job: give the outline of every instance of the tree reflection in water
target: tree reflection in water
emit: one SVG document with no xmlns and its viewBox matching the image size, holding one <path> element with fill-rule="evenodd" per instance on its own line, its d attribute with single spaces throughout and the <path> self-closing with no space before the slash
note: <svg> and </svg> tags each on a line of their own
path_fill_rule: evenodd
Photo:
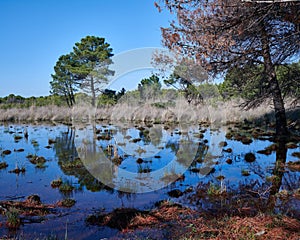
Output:
<svg viewBox="0 0 300 240">
<path fill-rule="evenodd" d="M 69 128 L 66 132 L 61 133 L 61 135 L 56 138 L 56 143 L 54 144 L 54 148 L 56 152 L 56 155 L 58 159 L 58 164 L 64 173 L 69 176 L 73 176 L 77 178 L 80 185 L 80 187 L 85 187 L 89 190 L 93 192 L 97 192 L 103 190 L 114 192 L 112 191 L 114 190 L 106 186 L 98 180 L 92 176 L 88 170 L 85 167 L 78 155 L 77 149 L 75 145 L 76 130 L 73 128 Z"/>
</svg>

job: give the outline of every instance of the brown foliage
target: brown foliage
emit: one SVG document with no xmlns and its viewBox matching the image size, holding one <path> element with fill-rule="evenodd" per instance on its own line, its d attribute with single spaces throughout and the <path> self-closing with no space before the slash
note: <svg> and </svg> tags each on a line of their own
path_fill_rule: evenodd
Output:
<svg viewBox="0 0 300 240">
<path fill-rule="evenodd" d="M 270 53 L 274 65 L 281 63 L 298 53 L 300 49 L 299 39 L 300 33 L 299 28 L 300 16 L 300 3 L 296 1 L 292 2 L 281 2 L 266 3 L 248 2 L 237 0 L 212 0 L 208 1 L 204 0 L 187 0 L 183 1 L 171 0 L 161 0 L 162 5 L 171 11 L 177 13 L 177 23 L 173 22 L 168 28 L 162 28 L 162 34 L 165 45 L 181 54 L 187 54 L 195 57 L 201 65 L 214 72 L 224 71 L 234 66 L 238 66 L 252 64 L 263 64 L 263 57 L 262 34 L 265 29 L 267 31 L 269 44 L 271 49 Z"/>
</svg>

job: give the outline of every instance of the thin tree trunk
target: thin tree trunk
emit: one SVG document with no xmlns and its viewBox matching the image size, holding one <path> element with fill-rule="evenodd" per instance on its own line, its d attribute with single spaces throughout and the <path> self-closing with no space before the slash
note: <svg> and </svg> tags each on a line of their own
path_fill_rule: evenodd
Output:
<svg viewBox="0 0 300 240">
<path fill-rule="evenodd" d="M 75 100 L 73 89 L 72 85 L 70 83 L 69 85 L 70 99 L 71 104 L 72 106 L 76 103 Z"/>
<path fill-rule="evenodd" d="M 94 80 L 92 76 L 91 78 L 91 87 L 92 101 L 92 106 L 95 107 L 96 103 L 95 105 L 96 100 L 96 96 L 95 91 Z"/>
<path fill-rule="evenodd" d="M 269 39 L 263 23 L 262 22 L 262 27 L 261 31 L 262 33 L 261 37 L 262 41 L 262 52 L 264 60 L 264 64 L 265 72 L 267 75 L 267 77 L 272 96 L 274 106 L 276 123 L 276 133 L 277 137 L 282 137 L 287 135 L 288 133 L 286 115 L 283 99 L 280 87 L 277 78 L 274 64 L 273 63 L 271 57 L 269 43 Z"/>
</svg>

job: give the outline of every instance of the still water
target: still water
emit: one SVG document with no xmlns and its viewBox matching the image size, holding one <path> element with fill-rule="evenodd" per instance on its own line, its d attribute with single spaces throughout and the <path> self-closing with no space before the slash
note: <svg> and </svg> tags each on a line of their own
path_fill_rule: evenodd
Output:
<svg viewBox="0 0 300 240">
<path fill-rule="evenodd" d="M 296 153 L 300 152 L 299 142 L 295 142 L 292 147 L 283 149 L 283 156 L 277 149 L 264 154 L 257 152 L 269 148 L 273 143 L 270 138 L 253 138 L 248 136 L 249 141 L 239 141 L 226 135 L 235 126 L 215 128 L 201 126 L 148 124 L 120 124 L 98 123 L 94 125 L 84 124 L 69 126 L 60 124 L 30 125 L 0 125 L 0 162 L 6 162 L 9 166 L 0 170 L 0 201 L 14 200 L 23 201 L 30 195 L 37 194 L 45 204 L 55 204 L 59 201 L 69 198 L 76 200 L 75 205 L 69 208 L 57 207 L 52 213 L 34 221 L 34 217 L 29 221 L 24 218 L 21 227 L 14 232 L 5 227 L 6 217 L 0 215 L 0 236 L 16 235 L 33 238 L 52 236 L 64 238 L 67 229 L 68 237 L 72 239 L 96 239 L 114 236 L 118 231 L 107 227 L 91 226 L 86 223 L 87 216 L 100 212 L 109 212 L 116 208 L 127 207 L 142 209 L 151 209 L 159 200 L 170 200 L 196 209 L 213 211 L 222 203 L 203 197 L 196 197 L 195 192 L 212 187 L 237 195 L 245 192 L 257 194 L 260 199 L 267 199 L 272 191 L 277 194 L 284 190 L 288 191 L 291 195 L 300 188 L 300 172 L 287 167 L 287 163 L 300 161 Z M 278 199 L 273 210 L 299 217 L 300 202 L 296 197 L 284 202 Z M 58 179 L 73 186 L 73 190 L 65 192 L 51 186 L 51 182 Z M 45 157 L 46 163 L 35 164 L 30 160 L 30 156 Z M 16 168 L 26 170 L 18 174 L 12 172 Z M 278 180 L 276 185 L 270 180 L 275 174 Z M 176 189 L 181 194 L 177 196 L 169 193 Z M 282 161 L 281 171 L 278 171 L 278 161 Z M 5 154 L 6 150 L 11 150 L 10 154 Z M 28 131 L 28 137 L 23 136 Z"/>
</svg>

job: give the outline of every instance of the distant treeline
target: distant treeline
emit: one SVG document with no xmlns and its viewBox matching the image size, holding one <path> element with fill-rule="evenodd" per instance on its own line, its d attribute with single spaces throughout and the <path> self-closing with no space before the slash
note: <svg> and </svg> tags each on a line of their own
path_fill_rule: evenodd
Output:
<svg viewBox="0 0 300 240">
<path fill-rule="evenodd" d="M 65 100 L 61 96 L 55 95 L 54 95 L 35 97 L 34 96 L 26 98 L 19 95 L 9 94 L 11 95 L 5 96 L 7 97 L 0 98 L 0 108 L 4 109 L 13 108 L 28 108 L 32 106 L 46 106 L 51 105 L 62 106 L 66 106 Z"/>
<path fill-rule="evenodd" d="M 108 89 L 102 90 L 96 99 L 96 107 L 111 106 L 116 104 L 120 101 L 139 102 L 145 102 L 147 101 L 156 102 L 158 107 L 165 106 L 159 102 L 163 99 L 174 100 L 180 96 L 184 97 L 190 104 L 199 104 L 203 99 L 229 100 L 239 98 L 250 101 L 261 100 L 269 97 L 270 93 L 263 78 L 264 74 L 262 74 L 263 68 L 259 66 L 256 67 L 239 69 L 234 69 L 228 72 L 223 82 L 218 84 L 207 83 L 194 84 L 176 75 L 172 74 L 169 79 L 162 81 L 170 88 L 162 88 L 162 83 L 158 76 L 153 75 L 148 78 L 142 79 L 138 85 L 136 90 L 126 91 L 124 87 L 119 91 Z M 51 105 L 68 107 L 65 97 L 57 94 L 53 94 L 48 96 L 32 97 L 26 98 L 19 95 L 11 94 L 0 99 L 0 108 L 4 109 L 13 108 L 28 108 L 32 106 L 46 106 Z M 276 72 L 283 96 L 287 98 L 300 99 L 300 62 L 287 65 L 277 66 Z M 78 92 L 74 94 L 74 103 L 91 102 L 93 97 L 83 92 Z"/>
</svg>

